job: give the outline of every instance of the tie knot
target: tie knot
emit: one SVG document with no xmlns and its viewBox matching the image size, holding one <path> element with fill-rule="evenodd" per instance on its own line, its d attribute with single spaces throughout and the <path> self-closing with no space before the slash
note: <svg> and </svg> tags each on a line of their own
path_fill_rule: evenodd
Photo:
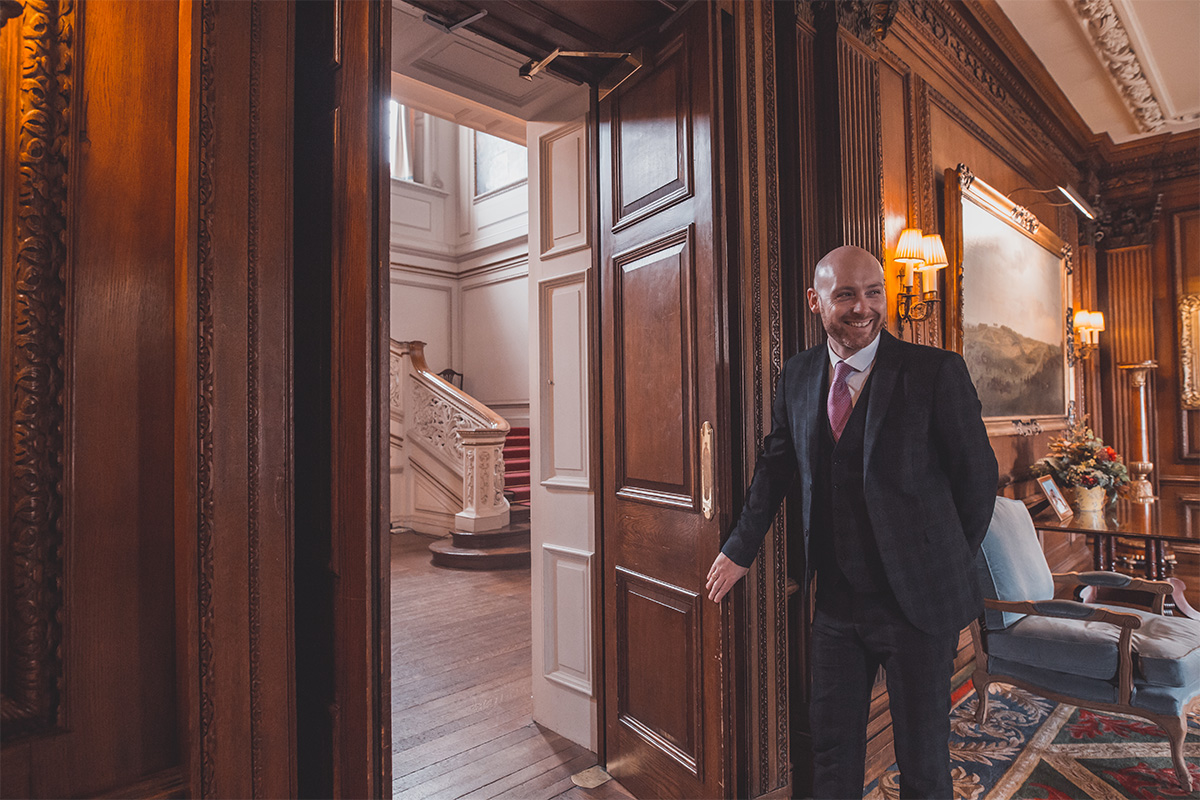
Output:
<svg viewBox="0 0 1200 800">
<path fill-rule="evenodd" d="M 840 361 L 835 365 L 834 382 L 845 382 L 850 374 L 857 372 L 859 371 L 845 361 Z"/>
</svg>

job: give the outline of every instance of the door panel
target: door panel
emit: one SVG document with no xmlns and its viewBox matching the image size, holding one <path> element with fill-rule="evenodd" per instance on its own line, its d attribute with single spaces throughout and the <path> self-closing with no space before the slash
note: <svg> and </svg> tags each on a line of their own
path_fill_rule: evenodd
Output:
<svg viewBox="0 0 1200 800">
<path fill-rule="evenodd" d="M 612 173 L 616 206 L 614 228 L 618 229 L 691 195 L 692 161 L 690 129 L 691 115 L 688 73 L 688 51 L 686 38 L 676 38 L 659 53 L 656 68 L 623 92 L 614 92 L 612 127 L 614 162 L 620 167 Z"/>
<path fill-rule="evenodd" d="M 614 258 L 614 333 L 618 338 L 614 382 L 622 402 L 617 439 L 619 480 L 619 496 L 693 508 L 696 491 L 692 483 L 693 435 L 695 427 L 694 360 L 696 334 L 692 309 L 692 275 L 690 231 L 686 229 Z"/>
<path fill-rule="evenodd" d="M 709 7 L 698 4 L 658 41 L 646 46 L 646 67 L 602 101 L 599 116 L 601 239 L 602 406 L 604 416 L 603 547 L 605 594 L 606 677 L 605 741 L 608 770 L 639 797 L 713 797 L 728 793 L 726 701 L 721 609 L 706 600 L 703 587 L 708 566 L 719 548 L 721 514 L 702 511 L 702 473 L 711 481 L 721 456 L 705 448 L 703 457 L 716 459 L 702 469 L 701 427 L 723 424 L 722 313 L 717 291 L 715 247 Z"/>
</svg>

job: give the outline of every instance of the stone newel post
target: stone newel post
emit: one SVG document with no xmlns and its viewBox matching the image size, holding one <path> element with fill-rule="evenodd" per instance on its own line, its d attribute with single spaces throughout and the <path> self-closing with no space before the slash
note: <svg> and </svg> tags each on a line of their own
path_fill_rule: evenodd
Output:
<svg viewBox="0 0 1200 800">
<path fill-rule="evenodd" d="M 455 515 L 456 524 L 459 530 L 474 532 L 493 530 L 506 526 L 509 522 L 509 504 L 504 495 L 504 465 L 502 452 L 507 432 L 499 430 L 458 430 L 462 446 L 464 471 L 463 510 Z"/>
</svg>

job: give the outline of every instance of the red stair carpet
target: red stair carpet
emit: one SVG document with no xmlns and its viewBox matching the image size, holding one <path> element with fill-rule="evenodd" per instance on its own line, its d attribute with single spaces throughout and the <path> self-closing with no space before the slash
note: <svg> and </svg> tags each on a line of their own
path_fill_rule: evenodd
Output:
<svg viewBox="0 0 1200 800">
<path fill-rule="evenodd" d="M 517 428 L 513 427 L 507 436 L 503 452 L 505 464 L 505 489 L 513 493 L 510 503 L 528 506 L 530 499 L 530 429 L 526 427 Z"/>
</svg>

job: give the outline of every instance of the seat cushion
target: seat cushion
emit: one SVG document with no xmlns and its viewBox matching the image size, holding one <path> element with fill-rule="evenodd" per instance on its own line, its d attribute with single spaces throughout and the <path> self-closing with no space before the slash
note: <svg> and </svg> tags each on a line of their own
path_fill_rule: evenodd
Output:
<svg viewBox="0 0 1200 800">
<path fill-rule="evenodd" d="M 1101 680 L 1111 680 L 1117 674 L 1117 648 L 1120 628 L 1106 623 L 1036 616 L 1027 616 L 1004 630 L 988 633 L 987 648 L 990 655 L 1009 661 L 1040 669 Z"/>
<path fill-rule="evenodd" d="M 1142 626 L 1133 632 L 1132 638 L 1135 655 L 1135 674 L 1138 681 L 1152 686 L 1173 687 L 1194 687 L 1200 692 L 1200 621 L 1179 617 L 1166 617 L 1149 612 L 1117 606 L 1104 606 L 1115 611 L 1137 614 L 1142 620 Z"/>
<path fill-rule="evenodd" d="M 1022 502 L 1009 498 L 997 497 L 988 531 L 983 541 L 977 563 L 980 585 L 986 598 L 1013 601 L 1039 601 L 1051 599 L 1054 595 L 1054 582 L 1028 511 Z M 1021 620 L 1024 615 L 987 609 L 985 613 L 986 626 L 991 630 L 1006 628 Z"/>
<path fill-rule="evenodd" d="M 990 655 L 1034 668 L 1101 680 L 1115 680 L 1117 672 L 1120 627 L 1107 623 L 1034 616 L 1027 616 L 1005 630 L 989 632 L 987 647 Z M 1193 687 L 1200 692 L 1200 621 L 1176 617 L 1167 617 L 1117 606 L 1103 606 L 1112 610 L 1138 615 L 1143 624 L 1133 632 L 1134 678 L 1137 685 L 1183 688 Z"/>
<path fill-rule="evenodd" d="M 1083 705 L 1090 703 L 1117 704 L 1119 700 L 1118 688 L 1114 682 L 1037 668 L 991 656 L 988 662 L 988 672 L 1002 682 L 1005 677 L 1022 681 L 1038 689 L 1070 698 Z M 1134 685 L 1130 704 L 1135 708 L 1166 716 L 1178 716 L 1200 690 L 1200 687 L 1184 688 Z"/>
</svg>

